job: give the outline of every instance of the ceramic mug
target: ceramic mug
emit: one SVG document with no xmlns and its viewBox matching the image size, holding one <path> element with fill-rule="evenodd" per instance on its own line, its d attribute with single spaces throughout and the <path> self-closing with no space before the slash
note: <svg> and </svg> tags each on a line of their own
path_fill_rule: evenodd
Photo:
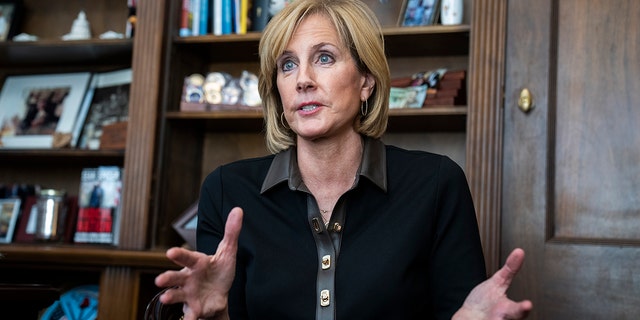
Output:
<svg viewBox="0 0 640 320">
<path fill-rule="evenodd" d="M 463 15 L 463 0 L 442 0 L 441 5 L 441 23 L 444 25 L 454 25 L 462 23 Z"/>
</svg>

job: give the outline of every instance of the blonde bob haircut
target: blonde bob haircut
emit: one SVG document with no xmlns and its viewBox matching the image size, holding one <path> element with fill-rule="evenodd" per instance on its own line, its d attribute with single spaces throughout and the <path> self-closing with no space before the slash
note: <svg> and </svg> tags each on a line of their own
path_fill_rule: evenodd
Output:
<svg viewBox="0 0 640 320">
<path fill-rule="evenodd" d="M 285 51 L 286 47 L 300 23 L 307 17 L 314 14 L 323 14 L 332 21 L 343 44 L 349 49 L 359 71 L 363 74 L 369 74 L 374 78 L 375 86 L 371 95 L 361 108 L 366 114 L 360 113 L 355 130 L 361 134 L 375 138 L 381 137 L 387 128 L 390 78 L 390 73 L 384 49 L 384 40 L 380 24 L 375 15 L 367 5 L 358 0 L 295 0 L 273 17 L 263 32 L 259 46 L 260 65 L 259 80 L 259 91 L 263 105 L 267 147 L 271 152 L 276 153 L 287 149 L 296 143 L 295 134 L 284 122 L 281 118 L 283 110 L 281 98 L 277 88 L 277 59 Z"/>
</svg>

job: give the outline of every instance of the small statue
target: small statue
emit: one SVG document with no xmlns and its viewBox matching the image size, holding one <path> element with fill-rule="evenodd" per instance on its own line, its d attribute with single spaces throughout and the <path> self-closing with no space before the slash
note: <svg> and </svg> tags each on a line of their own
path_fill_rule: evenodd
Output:
<svg viewBox="0 0 640 320">
<path fill-rule="evenodd" d="M 90 39 L 91 37 L 89 21 L 86 19 L 86 15 L 84 11 L 80 11 L 78 15 L 77 19 L 75 19 L 72 25 L 70 33 L 63 35 L 62 38 L 64 40 L 83 40 Z"/>
</svg>

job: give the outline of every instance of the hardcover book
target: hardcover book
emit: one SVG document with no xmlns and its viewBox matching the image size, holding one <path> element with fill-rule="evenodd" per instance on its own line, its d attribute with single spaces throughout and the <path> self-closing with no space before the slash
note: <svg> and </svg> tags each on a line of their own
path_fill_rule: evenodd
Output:
<svg viewBox="0 0 640 320">
<path fill-rule="evenodd" d="M 94 168 L 86 168 L 82 170 L 78 201 L 78 212 L 74 242 L 79 243 L 118 244 L 118 235 L 121 203 L 123 170 L 119 167 L 115 166 L 102 166 Z"/>
</svg>

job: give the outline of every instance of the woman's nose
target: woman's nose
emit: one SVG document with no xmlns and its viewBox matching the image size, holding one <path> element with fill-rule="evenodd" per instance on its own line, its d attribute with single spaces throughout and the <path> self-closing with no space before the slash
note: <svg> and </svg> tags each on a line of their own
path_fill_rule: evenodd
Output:
<svg viewBox="0 0 640 320">
<path fill-rule="evenodd" d="M 297 77 L 297 91 L 305 91 L 311 89 L 315 87 L 315 75 L 312 67 L 303 65 L 299 67 Z"/>
</svg>

